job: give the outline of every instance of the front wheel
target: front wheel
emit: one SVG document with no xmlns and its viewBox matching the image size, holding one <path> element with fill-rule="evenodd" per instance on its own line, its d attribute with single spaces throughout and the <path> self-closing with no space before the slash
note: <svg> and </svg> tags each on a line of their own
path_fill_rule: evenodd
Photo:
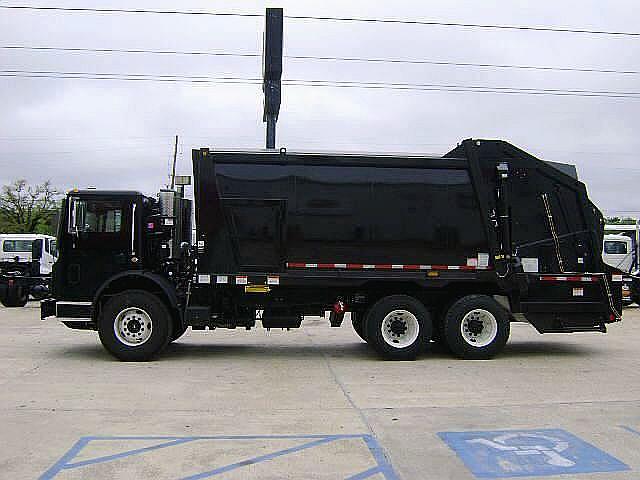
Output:
<svg viewBox="0 0 640 480">
<path fill-rule="evenodd" d="M 156 296 L 141 290 L 129 290 L 114 296 L 105 303 L 98 321 L 98 328 L 100 339 L 104 347 L 115 357 L 123 361 L 148 361 L 158 354 L 170 341 L 172 329 L 172 322 L 170 314 L 164 303 Z"/>
<path fill-rule="evenodd" d="M 405 295 L 392 295 L 381 299 L 373 305 L 369 311 L 365 320 L 364 332 L 368 343 L 379 353 L 387 358 L 395 360 L 413 360 L 424 349 L 432 334 L 432 324 L 429 313 L 423 304 L 415 298 Z"/>
<path fill-rule="evenodd" d="M 482 295 L 468 295 L 453 303 L 445 315 L 443 327 L 444 339 L 449 349 L 460 358 L 469 359 L 488 359 L 500 352 L 505 345 L 509 337 L 510 329 L 509 317 L 505 309 L 490 296 Z"/>
</svg>

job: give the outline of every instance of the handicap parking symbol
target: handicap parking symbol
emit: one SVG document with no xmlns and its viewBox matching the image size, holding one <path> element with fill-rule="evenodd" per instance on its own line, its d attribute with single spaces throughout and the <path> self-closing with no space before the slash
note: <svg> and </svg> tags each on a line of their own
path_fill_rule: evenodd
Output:
<svg viewBox="0 0 640 480">
<path fill-rule="evenodd" d="M 530 476 L 548 476 L 566 474 L 609 472 L 629 470 L 628 466 L 612 456 L 562 429 L 533 430 L 442 432 L 437 434 L 460 457 L 468 469 L 478 478 L 504 478 Z"/>
</svg>

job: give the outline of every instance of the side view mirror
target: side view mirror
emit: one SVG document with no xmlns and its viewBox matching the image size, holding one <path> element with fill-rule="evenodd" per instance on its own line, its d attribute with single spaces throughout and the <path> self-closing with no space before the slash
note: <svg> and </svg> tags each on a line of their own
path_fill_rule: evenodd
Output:
<svg viewBox="0 0 640 480">
<path fill-rule="evenodd" d="M 68 224 L 67 232 L 75 238 L 80 238 L 82 233 L 84 232 L 84 228 L 86 211 L 86 202 L 78 198 L 68 198 L 69 205 Z"/>
</svg>

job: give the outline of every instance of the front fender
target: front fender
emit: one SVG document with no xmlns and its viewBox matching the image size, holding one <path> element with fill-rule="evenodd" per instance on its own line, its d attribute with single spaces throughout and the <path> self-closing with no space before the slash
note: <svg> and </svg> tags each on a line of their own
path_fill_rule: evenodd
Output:
<svg viewBox="0 0 640 480">
<path fill-rule="evenodd" d="M 127 286 L 127 288 L 136 288 L 136 283 L 142 290 L 146 286 L 153 285 L 160 289 L 165 295 L 170 307 L 179 311 L 178 306 L 178 297 L 174 285 L 164 277 L 158 274 L 152 272 L 138 271 L 124 271 L 110 278 L 99 287 L 93 299 L 93 305 L 97 306 L 100 299 L 104 294 L 108 294 L 110 290 L 118 291 L 120 286 Z"/>
</svg>

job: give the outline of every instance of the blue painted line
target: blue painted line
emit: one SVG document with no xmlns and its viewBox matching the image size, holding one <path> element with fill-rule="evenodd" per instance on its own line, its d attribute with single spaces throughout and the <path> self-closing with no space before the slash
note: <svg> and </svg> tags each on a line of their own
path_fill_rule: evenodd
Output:
<svg viewBox="0 0 640 480">
<path fill-rule="evenodd" d="M 374 475 L 378 474 L 379 473 L 383 473 L 380 466 L 376 466 L 367 470 L 346 478 L 346 480 L 361 480 L 369 478 Z"/>
<path fill-rule="evenodd" d="M 386 457 L 384 451 L 380 445 L 372 435 L 363 435 L 362 437 L 370 451 L 386 480 L 398 480 L 399 478 L 391 464 Z"/>
<path fill-rule="evenodd" d="M 38 480 L 49 480 L 55 477 L 63 468 L 69 461 L 76 457 L 79 452 L 89 443 L 90 439 L 89 437 L 81 437 L 57 462 L 40 476 Z"/>
<path fill-rule="evenodd" d="M 632 428 L 627 426 L 621 425 L 620 427 L 630 432 L 635 434 L 636 435 L 640 436 L 640 431 L 638 431 Z"/>
<path fill-rule="evenodd" d="M 190 442 L 197 439 L 191 438 L 184 438 L 182 439 L 174 440 L 156 445 L 130 450 L 116 454 L 99 457 L 73 463 L 67 463 L 61 468 L 66 469 L 71 469 L 94 464 L 112 461 L 147 452 Z"/>
<path fill-rule="evenodd" d="M 112 461 L 145 453 L 151 451 L 198 440 L 272 440 L 276 439 L 313 440 L 304 444 L 252 458 L 214 469 L 210 471 L 188 477 L 183 480 L 197 480 L 210 477 L 246 466 L 267 461 L 275 458 L 294 453 L 338 440 L 349 439 L 362 439 L 367 446 L 377 465 L 367 470 L 350 477 L 349 480 L 365 479 L 377 474 L 382 474 L 386 480 L 399 480 L 397 475 L 386 457 L 382 448 L 371 434 L 339 434 L 331 435 L 309 434 L 307 435 L 230 435 L 196 436 L 87 436 L 82 437 L 51 467 L 39 477 L 39 480 L 50 480 L 57 476 L 61 471 Z M 76 462 L 71 462 L 91 441 L 128 441 L 150 441 L 157 440 L 163 442 L 158 444 Z"/>
<path fill-rule="evenodd" d="M 330 436 L 339 439 L 365 438 L 368 434 L 334 434 L 330 435 L 324 434 L 288 434 L 286 435 L 224 435 L 202 436 L 191 436 L 187 437 L 181 436 L 91 436 L 83 437 L 90 441 L 99 440 L 112 440 L 116 441 L 127 440 L 174 440 L 186 438 L 196 440 L 248 440 L 271 439 L 323 439 Z"/>
<path fill-rule="evenodd" d="M 252 458 L 214 469 L 209 471 L 183 478 L 182 480 L 198 480 L 210 477 L 246 466 L 274 459 L 278 457 L 297 452 L 324 444 L 329 443 L 338 439 L 336 436 L 326 436 L 326 437 L 309 442 L 296 446 Z"/>
</svg>

